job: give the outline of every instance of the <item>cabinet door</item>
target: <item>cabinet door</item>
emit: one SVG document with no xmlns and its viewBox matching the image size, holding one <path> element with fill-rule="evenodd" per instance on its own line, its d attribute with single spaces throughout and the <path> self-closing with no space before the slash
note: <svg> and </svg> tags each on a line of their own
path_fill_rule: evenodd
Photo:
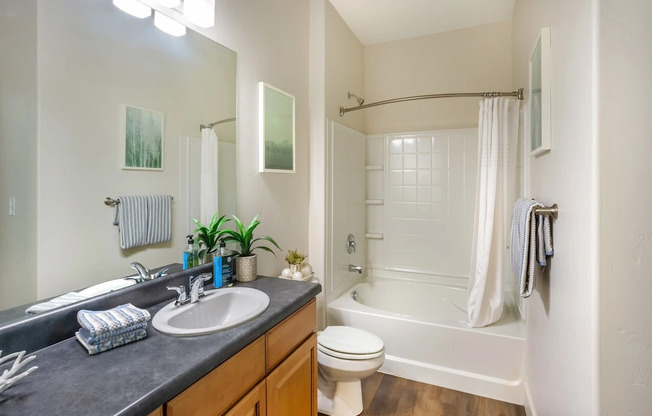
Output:
<svg viewBox="0 0 652 416">
<path fill-rule="evenodd" d="M 267 377 L 267 414 L 277 416 L 317 416 L 317 334 L 313 334 L 301 345 Z"/>
<path fill-rule="evenodd" d="M 266 416 L 266 382 L 264 379 L 242 399 L 228 412 L 223 416 Z"/>
</svg>

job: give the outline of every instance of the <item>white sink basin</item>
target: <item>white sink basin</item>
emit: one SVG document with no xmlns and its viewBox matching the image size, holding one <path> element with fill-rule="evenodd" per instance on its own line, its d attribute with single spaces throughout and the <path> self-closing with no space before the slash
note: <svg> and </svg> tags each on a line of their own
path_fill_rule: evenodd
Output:
<svg viewBox="0 0 652 416">
<path fill-rule="evenodd" d="M 195 303 L 180 306 L 176 307 L 173 302 L 163 307 L 160 311 L 156 313 L 152 321 L 153 326 L 159 331 L 173 336 L 189 336 L 207 334 L 233 327 L 248 321 L 262 314 L 268 307 L 270 301 L 268 295 L 261 291 L 245 287 L 233 287 L 206 291 L 206 296 Z"/>
</svg>

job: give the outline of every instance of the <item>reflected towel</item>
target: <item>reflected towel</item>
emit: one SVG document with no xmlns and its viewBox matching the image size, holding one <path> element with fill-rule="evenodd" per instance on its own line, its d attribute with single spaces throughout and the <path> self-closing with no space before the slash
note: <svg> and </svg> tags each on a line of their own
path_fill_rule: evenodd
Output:
<svg viewBox="0 0 652 416">
<path fill-rule="evenodd" d="M 84 300 L 89 297 L 75 292 L 70 292 L 63 295 L 53 298 L 48 301 L 39 303 L 31 306 L 26 309 L 26 314 L 37 314 L 45 312 L 49 310 Z"/>
<path fill-rule="evenodd" d="M 90 337 L 97 338 L 107 334 L 117 333 L 117 331 L 124 330 L 139 324 L 146 322 L 150 319 L 149 311 L 135 307 L 131 304 L 124 304 L 109 310 L 103 311 L 98 311 L 80 310 L 77 314 L 77 320 L 82 327 L 88 330 Z"/>
<path fill-rule="evenodd" d="M 148 208 L 147 225 L 147 231 L 146 244 L 155 244 L 171 240 L 172 201 L 172 197 L 169 195 L 153 195 L 147 197 Z"/>
<path fill-rule="evenodd" d="M 105 351 L 145 338 L 147 334 L 145 329 L 139 329 L 141 330 L 131 331 L 116 337 L 111 338 L 99 343 L 93 344 L 88 343 L 81 335 L 79 331 L 75 333 L 78 340 L 88 351 L 89 355 L 93 355 Z"/>
<path fill-rule="evenodd" d="M 172 220 L 172 195 L 152 195 L 150 196 L 119 196 L 119 202 L 116 206 L 116 217 L 113 224 L 119 227 L 120 239 L 120 248 L 125 249 L 151 244 L 155 244 L 171 240 Z"/>
<path fill-rule="evenodd" d="M 116 218 L 114 225 L 119 226 L 120 240 L 120 248 L 125 249 L 146 245 L 147 243 L 147 232 L 148 220 L 147 197 L 143 196 L 120 196 L 118 205 L 116 203 Z"/>
</svg>

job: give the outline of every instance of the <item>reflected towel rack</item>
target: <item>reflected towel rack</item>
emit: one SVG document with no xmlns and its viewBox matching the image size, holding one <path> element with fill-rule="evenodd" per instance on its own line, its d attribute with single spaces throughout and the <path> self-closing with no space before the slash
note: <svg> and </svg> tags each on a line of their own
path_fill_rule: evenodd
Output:
<svg viewBox="0 0 652 416">
<path fill-rule="evenodd" d="M 120 203 L 120 202 L 119 198 L 114 199 L 110 197 L 105 197 L 104 201 L 105 205 L 110 206 L 114 206 Z M 172 200 L 175 198 L 171 197 Z"/>
<path fill-rule="evenodd" d="M 557 220 L 558 216 L 558 206 L 556 203 L 549 207 L 543 207 L 535 208 L 533 212 L 537 215 L 551 216 L 553 219 Z"/>
</svg>

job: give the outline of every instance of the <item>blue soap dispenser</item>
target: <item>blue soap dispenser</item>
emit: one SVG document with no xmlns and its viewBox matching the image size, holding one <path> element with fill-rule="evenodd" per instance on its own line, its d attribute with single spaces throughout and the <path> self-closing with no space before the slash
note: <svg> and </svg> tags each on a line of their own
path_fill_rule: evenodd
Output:
<svg viewBox="0 0 652 416">
<path fill-rule="evenodd" d="M 187 241 L 188 245 L 187 249 L 183 253 L 183 270 L 186 270 L 190 268 L 194 267 L 198 265 L 198 255 L 197 250 L 194 244 L 194 239 L 192 234 L 187 236 Z"/>
</svg>

